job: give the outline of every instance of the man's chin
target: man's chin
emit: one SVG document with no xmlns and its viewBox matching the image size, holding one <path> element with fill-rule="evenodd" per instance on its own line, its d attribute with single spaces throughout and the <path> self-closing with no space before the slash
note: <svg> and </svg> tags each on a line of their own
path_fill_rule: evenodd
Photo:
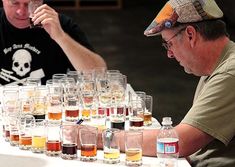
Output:
<svg viewBox="0 0 235 167">
<path fill-rule="evenodd" d="M 193 73 L 190 69 L 184 68 L 184 71 L 188 74 L 193 74 Z"/>
<path fill-rule="evenodd" d="M 28 21 L 27 22 L 23 21 L 25 22 L 18 22 L 12 25 L 15 27 L 19 29 L 23 29 L 29 27 L 30 25 Z"/>
</svg>

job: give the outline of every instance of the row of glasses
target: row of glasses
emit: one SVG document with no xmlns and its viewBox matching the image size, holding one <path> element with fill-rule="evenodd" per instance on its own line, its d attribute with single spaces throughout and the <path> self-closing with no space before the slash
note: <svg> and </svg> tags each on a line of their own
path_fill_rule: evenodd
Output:
<svg viewBox="0 0 235 167">
<path fill-rule="evenodd" d="M 6 97 L 3 102 L 3 111 L 12 112 L 16 111 L 17 112 L 21 111 L 21 114 L 31 114 L 37 119 L 45 119 L 47 113 L 47 119 L 53 122 L 58 122 L 62 121 L 63 111 L 65 114 L 65 120 L 74 122 L 80 118 L 79 111 L 81 110 L 83 119 L 90 119 L 89 114 L 94 115 L 99 115 L 105 119 L 109 119 L 111 123 L 111 128 L 115 128 L 124 129 L 127 118 L 127 106 L 129 111 L 129 115 L 130 128 L 143 128 L 143 125 L 151 125 L 152 97 L 148 95 L 145 96 L 145 104 L 141 98 L 131 98 L 134 100 L 130 100 L 128 106 L 125 103 L 112 101 L 112 98 L 104 109 L 109 110 L 109 116 L 105 115 L 106 114 L 96 113 L 103 107 L 100 107 L 95 96 L 84 96 L 81 98 L 75 87 L 74 90 L 71 87 L 65 94 L 61 93 L 63 89 L 54 85 L 51 87 L 49 87 L 49 94 L 46 86 L 28 87 L 20 87 L 19 91 L 20 97 L 16 98 L 18 93 L 17 94 L 17 90 L 13 90 L 9 91 L 4 89 L 4 93 Z M 84 84 L 84 92 L 93 91 L 94 84 Z M 21 103 L 20 108 L 19 110 L 19 104 Z M 147 118 L 149 122 L 146 123 Z M 10 97 L 14 94 L 13 98 Z M 95 113 L 91 112 L 95 111 Z"/>
</svg>

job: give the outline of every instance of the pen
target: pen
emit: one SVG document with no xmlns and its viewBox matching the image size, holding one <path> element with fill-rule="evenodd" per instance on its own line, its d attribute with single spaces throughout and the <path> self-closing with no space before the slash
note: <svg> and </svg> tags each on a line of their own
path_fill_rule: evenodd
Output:
<svg viewBox="0 0 235 167">
<path fill-rule="evenodd" d="M 76 123 L 78 125 L 80 125 L 84 120 L 83 119 L 79 119 Z"/>
</svg>

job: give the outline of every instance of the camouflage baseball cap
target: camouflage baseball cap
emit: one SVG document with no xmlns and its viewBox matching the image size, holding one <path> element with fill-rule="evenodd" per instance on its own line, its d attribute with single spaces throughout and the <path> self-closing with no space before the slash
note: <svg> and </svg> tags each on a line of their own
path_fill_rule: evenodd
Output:
<svg viewBox="0 0 235 167">
<path fill-rule="evenodd" d="M 223 13 L 214 0 L 169 0 L 161 10 L 156 17 L 144 32 L 144 35 L 149 36 L 159 35 L 162 30 L 166 28 L 173 28 L 176 22 L 181 23 L 185 23 L 196 22 L 206 20 L 222 18 L 223 17 Z"/>
</svg>

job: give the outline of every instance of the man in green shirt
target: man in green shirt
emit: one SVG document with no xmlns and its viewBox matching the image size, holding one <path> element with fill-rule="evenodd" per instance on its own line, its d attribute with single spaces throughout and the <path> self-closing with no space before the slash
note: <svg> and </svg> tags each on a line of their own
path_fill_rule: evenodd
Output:
<svg viewBox="0 0 235 167">
<path fill-rule="evenodd" d="M 235 95 L 234 91 L 235 83 L 235 44 L 230 40 L 226 31 L 226 24 L 221 20 L 223 13 L 214 0 L 169 0 L 144 33 L 146 36 L 161 35 L 163 39 L 162 45 L 166 48 L 168 58 L 175 58 L 184 69 L 186 73 L 193 74 L 201 77 L 200 81 L 197 88 L 193 104 L 191 108 L 179 125 L 178 124 L 175 128 L 179 136 L 179 152 L 181 157 L 189 157 L 192 165 L 198 167 L 211 166 L 216 167 L 235 166 Z M 157 130 L 144 130 L 144 140 L 143 153 L 146 155 L 156 155 L 156 142 Z"/>
</svg>

